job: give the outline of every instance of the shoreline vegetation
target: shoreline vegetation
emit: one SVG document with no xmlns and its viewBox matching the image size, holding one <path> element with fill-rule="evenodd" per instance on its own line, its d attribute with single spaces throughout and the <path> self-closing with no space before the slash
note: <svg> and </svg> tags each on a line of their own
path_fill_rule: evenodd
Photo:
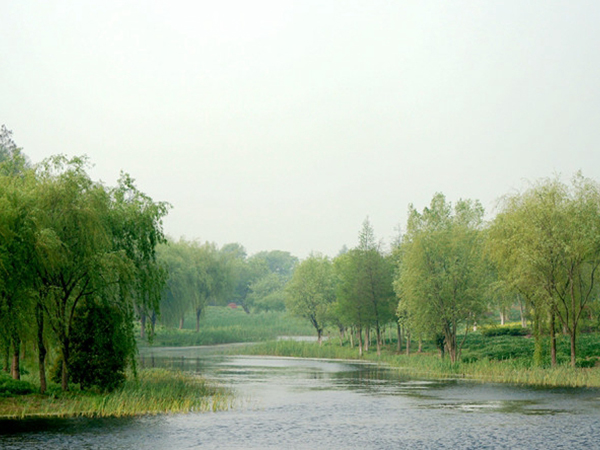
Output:
<svg viewBox="0 0 600 450">
<path fill-rule="evenodd" d="M 286 340 L 264 342 L 236 348 L 234 354 L 289 357 L 335 359 L 383 363 L 412 376 L 431 379 L 448 378 L 459 378 L 488 383 L 502 383 L 546 387 L 565 387 L 600 388 L 600 368 L 574 368 L 566 364 L 553 367 L 533 367 L 521 359 L 510 359 L 502 360 L 484 359 L 471 362 L 461 362 L 451 363 L 448 358 L 442 359 L 437 355 L 428 352 L 424 353 L 399 354 L 389 349 L 383 349 L 380 357 L 374 352 L 366 352 L 359 358 L 356 348 L 340 347 L 339 343 L 325 342 L 320 346 L 315 342 L 301 342 Z"/>
<path fill-rule="evenodd" d="M 219 411 L 231 409 L 234 399 L 233 394 L 224 388 L 215 385 L 194 374 L 163 369 L 143 369 L 139 371 L 137 379 L 128 379 L 121 388 L 108 393 L 72 390 L 64 392 L 59 389 L 49 389 L 46 394 L 40 395 L 39 386 L 33 394 L 0 397 L 0 420 L 86 417 L 90 418 L 109 417 L 125 417 L 162 414 Z"/>
</svg>

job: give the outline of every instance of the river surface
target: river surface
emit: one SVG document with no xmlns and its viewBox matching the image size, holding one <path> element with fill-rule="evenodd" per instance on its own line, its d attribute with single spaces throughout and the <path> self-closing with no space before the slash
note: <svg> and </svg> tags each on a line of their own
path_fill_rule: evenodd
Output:
<svg viewBox="0 0 600 450">
<path fill-rule="evenodd" d="M 440 448 L 463 449 L 496 448 L 519 449 L 600 449 L 600 389 L 548 389 L 481 383 L 462 380 L 423 380 L 407 378 L 394 369 L 367 363 L 283 358 L 208 355 L 197 349 L 159 350 L 144 356 L 142 365 L 168 366 L 196 372 L 230 387 L 237 393 L 237 408 L 225 412 L 154 416 L 125 419 L 64 419 L 0 422 L 0 449 L 157 449 L 166 450 L 189 449 L 431 449 Z"/>
</svg>

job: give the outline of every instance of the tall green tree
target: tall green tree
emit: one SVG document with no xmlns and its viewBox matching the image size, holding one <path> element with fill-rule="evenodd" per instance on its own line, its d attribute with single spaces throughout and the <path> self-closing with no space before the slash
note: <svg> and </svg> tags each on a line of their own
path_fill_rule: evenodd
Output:
<svg viewBox="0 0 600 450">
<path fill-rule="evenodd" d="M 483 209 L 479 203 L 468 200 L 461 200 L 453 207 L 442 194 L 437 193 L 433 198 L 430 205 L 420 213 L 411 205 L 409 209 L 409 216 L 406 233 L 401 244 L 403 248 L 399 274 L 396 279 L 396 290 L 402 304 L 409 312 L 409 316 L 416 326 L 427 331 L 432 335 L 439 334 L 443 335 L 446 349 L 453 363 L 460 357 L 461 348 L 468 331 L 485 310 L 486 267 L 483 255 L 482 227 Z M 458 335 L 461 328 L 465 334 L 459 343 Z"/>
<path fill-rule="evenodd" d="M 383 326 L 393 321 L 395 313 L 396 303 L 392 284 L 393 280 L 393 266 L 390 259 L 385 256 L 381 250 L 380 245 L 376 240 L 372 226 L 367 217 L 359 234 L 359 244 L 357 248 L 339 256 L 336 266 L 339 283 L 338 288 L 338 295 L 339 309 L 345 317 L 345 321 L 355 326 L 360 330 L 365 327 L 375 327 L 377 346 L 377 355 L 381 354 Z M 359 351 L 363 350 L 361 340 L 359 337 Z"/>
<path fill-rule="evenodd" d="M 309 320 L 316 330 L 319 345 L 322 341 L 322 335 L 329 316 L 331 306 L 335 300 L 335 278 L 331 261 L 326 257 L 312 253 L 308 258 L 300 263 L 286 287 L 286 298 L 287 308 L 292 314 Z"/>
<path fill-rule="evenodd" d="M 598 184 L 578 173 L 569 186 L 561 182 L 558 178 L 543 180 L 524 192 L 506 197 L 501 209 L 490 229 L 490 247 L 505 279 L 530 298 L 535 309 L 539 329 L 543 316 L 548 316 L 552 365 L 556 365 L 556 319 L 570 335 L 571 347 L 571 365 L 576 366 L 576 346 L 578 327 L 584 311 L 598 296 L 598 269 L 600 265 L 600 188 Z"/>
</svg>

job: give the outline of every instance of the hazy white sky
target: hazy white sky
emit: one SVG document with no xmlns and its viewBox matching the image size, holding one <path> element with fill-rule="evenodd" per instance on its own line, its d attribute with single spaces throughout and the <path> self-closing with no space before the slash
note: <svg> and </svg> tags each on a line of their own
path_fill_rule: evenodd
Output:
<svg viewBox="0 0 600 450">
<path fill-rule="evenodd" d="M 479 198 L 491 215 L 497 198 L 524 185 L 524 181 L 561 173 L 566 181 L 579 168 L 587 176 L 600 181 L 600 1 L 352 1 L 348 0 L 290 1 L 42 1 L 4 1 L 0 8 L 0 123 L 13 130 L 16 141 L 35 163 L 52 154 L 88 155 L 95 165 L 92 176 L 113 185 L 121 169 L 132 174 L 141 190 L 174 206 L 164 223 L 167 234 L 223 243 L 241 242 L 251 253 L 279 248 L 304 258 L 312 249 L 334 256 L 343 245 L 354 246 L 363 220 L 368 215 L 377 235 L 389 243 L 398 225 L 404 225 L 409 202 L 421 210 L 439 190 L 452 202 L 460 198 Z"/>
</svg>

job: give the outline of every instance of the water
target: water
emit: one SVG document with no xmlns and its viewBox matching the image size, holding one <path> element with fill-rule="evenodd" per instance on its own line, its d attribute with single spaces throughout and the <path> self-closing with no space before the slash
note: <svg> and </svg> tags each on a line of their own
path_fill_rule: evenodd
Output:
<svg viewBox="0 0 600 450">
<path fill-rule="evenodd" d="M 600 448 L 600 389 L 544 389 L 454 380 L 432 381 L 405 378 L 394 369 L 363 363 L 283 358 L 210 356 L 196 349 L 180 349 L 144 357 L 143 364 L 173 366 L 201 373 L 233 388 L 238 394 L 238 408 L 226 412 L 119 419 L 70 419 L 0 422 L 0 449 L 7 449 L 127 449 L 136 448 L 169 450 L 184 449 L 337 449 L 448 448 L 459 449 L 502 448 L 511 449 Z"/>
</svg>

